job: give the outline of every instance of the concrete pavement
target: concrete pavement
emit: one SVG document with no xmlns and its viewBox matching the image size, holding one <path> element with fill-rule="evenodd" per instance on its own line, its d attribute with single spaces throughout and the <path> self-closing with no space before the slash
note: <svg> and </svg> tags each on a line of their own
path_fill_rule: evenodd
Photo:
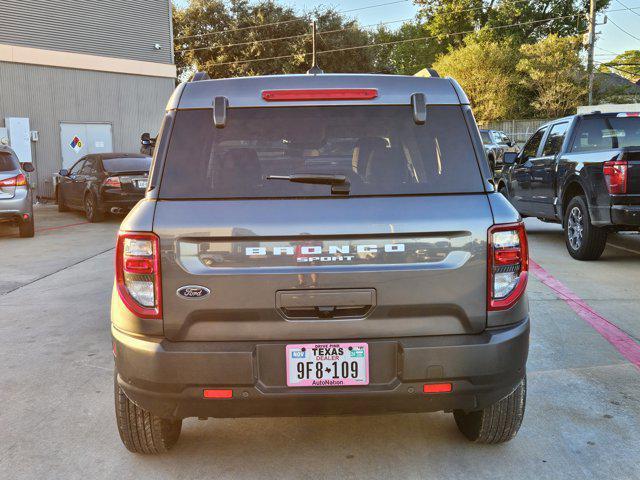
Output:
<svg viewBox="0 0 640 480">
<path fill-rule="evenodd" d="M 185 420 L 179 445 L 168 454 L 154 458 L 129 454 L 121 444 L 115 427 L 112 392 L 112 362 L 109 333 L 109 302 L 113 271 L 113 247 L 118 218 L 99 224 L 79 224 L 83 219 L 78 213 L 59 214 L 50 206 L 38 210 L 39 228 L 62 227 L 38 232 L 33 240 L 0 236 L 0 428 L 0 479 L 161 478 L 395 478 L 588 479 L 599 478 L 640 479 L 640 372 L 550 290 L 533 277 L 529 289 L 532 323 L 527 410 L 521 431 L 514 441 L 498 447 L 469 444 L 458 432 L 450 414 L 431 414 L 283 419 Z M 532 258 L 594 308 L 637 340 L 639 335 L 640 238 L 636 235 L 613 235 L 603 258 L 597 262 L 576 262 L 567 255 L 558 226 L 527 220 Z M 11 235 L 11 231 L 0 226 L 0 235 Z"/>
</svg>

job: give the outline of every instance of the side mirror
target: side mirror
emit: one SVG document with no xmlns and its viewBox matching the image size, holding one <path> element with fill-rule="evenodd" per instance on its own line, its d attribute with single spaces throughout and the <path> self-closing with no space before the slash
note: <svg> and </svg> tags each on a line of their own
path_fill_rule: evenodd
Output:
<svg viewBox="0 0 640 480">
<path fill-rule="evenodd" d="M 141 144 L 145 146 L 151 145 L 152 141 L 150 135 L 150 133 L 146 132 L 141 135 Z"/>
<path fill-rule="evenodd" d="M 21 164 L 22 171 L 23 170 L 28 173 L 34 172 L 36 170 L 31 162 L 25 162 Z"/>
<path fill-rule="evenodd" d="M 505 152 L 503 155 L 503 163 L 509 165 L 511 165 L 515 163 L 518 156 L 519 155 L 515 152 Z"/>
<path fill-rule="evenodd" d="M 61 176 L 65 177 L 68 176 L 69 172 L 67 169 L 61 169 L 58 174 Z"/>
</svg>

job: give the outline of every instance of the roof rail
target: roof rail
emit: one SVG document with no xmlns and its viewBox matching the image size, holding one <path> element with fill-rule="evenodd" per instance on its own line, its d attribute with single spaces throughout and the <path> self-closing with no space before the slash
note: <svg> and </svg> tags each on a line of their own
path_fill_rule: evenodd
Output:
<svg viewBox="0 0 640 480">
<path fill-rule="evenodd" d="M 440 76 L 436 70 L 432 68 L 423 68 L 423 69 L 414 74 L 414 76 L 423 77 L 441 78 L 440 77 Z"/>
<path fill-rule="evenodd" d="M 195 72 L 190 81 L 193 82 L 201 81 L 206 80 L 210 80 L 210 78 L 207 72 L 203 71 L 199 71 Z"/>
</svg>

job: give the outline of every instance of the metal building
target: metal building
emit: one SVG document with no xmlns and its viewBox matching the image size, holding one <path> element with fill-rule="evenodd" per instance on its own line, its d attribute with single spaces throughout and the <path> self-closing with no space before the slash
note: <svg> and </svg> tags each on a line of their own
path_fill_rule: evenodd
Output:
<svg viewBox="0 0 640 480">
<path fill-rule="evenodd" d="M 22 161 L 32 161 L 36 167 L 35 177 L 31 179 L 37 186 L 38 197 L 53 197 L 53 175 L 85 154 L 114 151 L 139 152 L 141 134 L 149 131 L 154 137 L 160 124 L 165 105 L 175 85 L 176 69 L 174 65 L 170 0 L 0 0 L 0 142 L 10 143 Z"/>
</svg>

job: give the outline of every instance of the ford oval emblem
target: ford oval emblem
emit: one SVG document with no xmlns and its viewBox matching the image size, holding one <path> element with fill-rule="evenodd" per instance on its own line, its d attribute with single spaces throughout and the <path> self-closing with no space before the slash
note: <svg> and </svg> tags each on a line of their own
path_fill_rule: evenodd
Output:
<svg viewBox="0 0 640 480">
<path fill-rule="evenodd" d="M 210 290 L 206 287 L 194 285 L 189 285 L 181 287 L 177 290 L 177 294 L 181 297 L 191 299 L 196 299 L 205 297 L 210 294 Z"/>
</svg>

